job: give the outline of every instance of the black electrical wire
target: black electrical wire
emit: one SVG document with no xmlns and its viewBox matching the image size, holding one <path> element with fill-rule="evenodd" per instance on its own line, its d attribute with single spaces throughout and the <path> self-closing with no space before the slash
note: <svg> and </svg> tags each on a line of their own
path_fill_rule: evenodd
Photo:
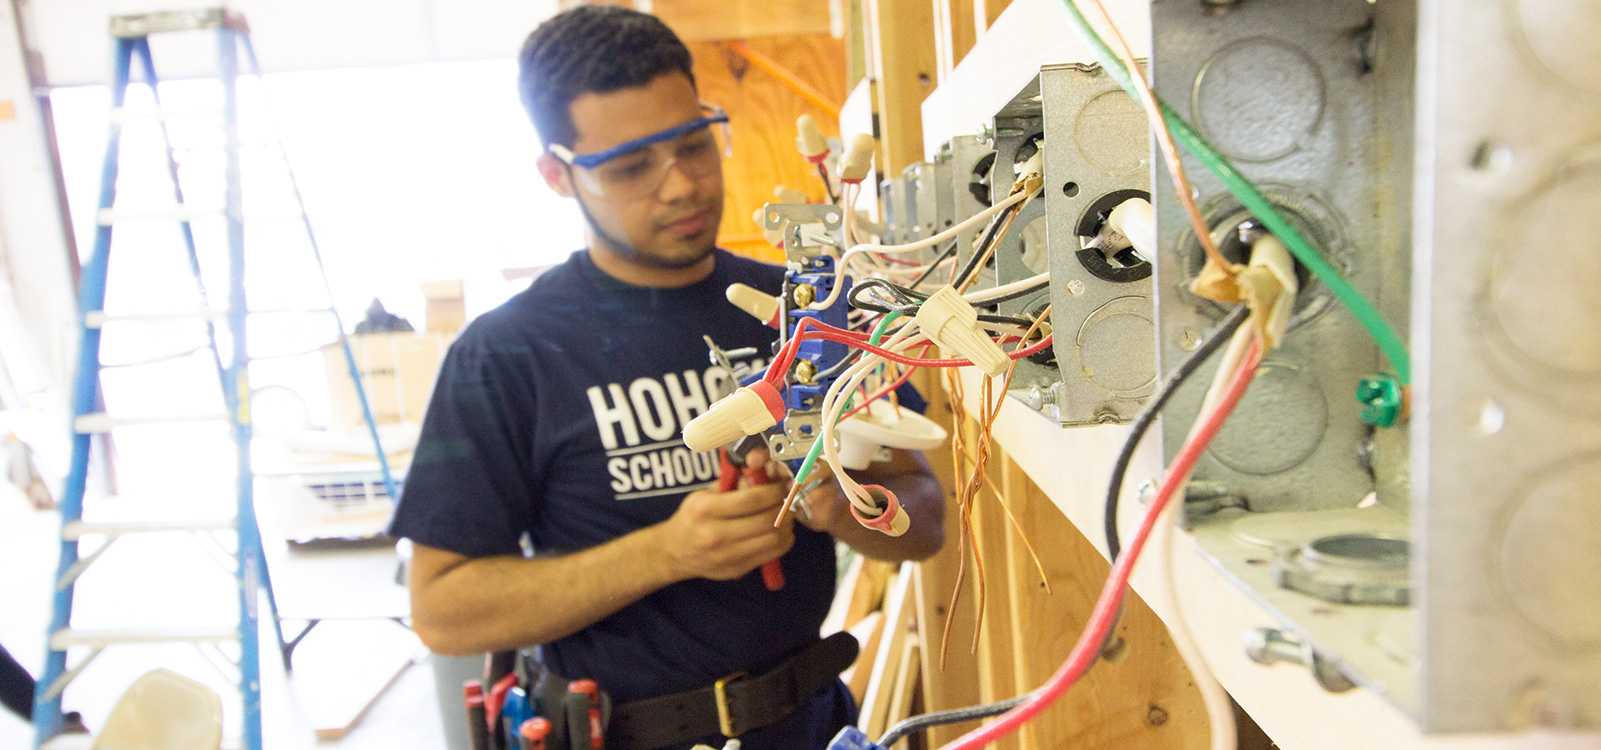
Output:
<svg viewBox="0 0 1601 750">
<path fill-rule="evenodd" d="M 908 718 L 890 727 L 875 744 L 882 747 L 889 748 L 903 738 L 915 732 L 932 727 L 985 719 L 1005 713 L 1034 695 L 1029 693 L 1004 701 L 983 705 L 930 713 Z"/>
<path fill-rule="evenodd" d="M 1120 493 L 1134 452 L 1143 437 L 1172 396 L 1207 360 L 1223 347 L 1249 315 L 1248 307 L 1241 303 L 1224 319 L 1195 352 L 1179 364 L 1157 393 L 1149 399 L 1134 420 L 1113 468 L 1105 504 L 1104 523 L 1109 559 L 1116 561 L 1121 551 L 1118 517 Z"/>
<path fill-rule="evenodd" d="M 985 235 L 964 267 L 956 276 L 956 286 L 959 288 L 966 283 L 968 276 L 977 272 L 978 260 L 985 255 L 985 250 L 995 241 L 1001 227 L 1005 225 L 1005 220 L 1008 215 L 1017 211 L 1025 200 L 1010 206 L 995 216 L 988 228 Z"/>
<path fill-rule="evenodd" d="M 922 283 L 930 277 L 941 263 L 955 255 L 958 248 L 957 242 L 953 241 L 948 248 L 937 257 L 920 276 L 912 281 L 907 288 L 910 290 L 914 290 Z"/>
<path fill-rule="evenodd" d="M 898 312 L 904 315 L 915 315 L 918 306 L 928 295 L 909 290 L 881 279 L 873 278 L 861 281 L 854 285 L 849 293 L 848 300 L 852 307 L 883 313 Z M 892 299 L 887 300 L 880 296 L 877 301 L 864 298 L 862 293 L 875 289 L 884 290 Z"/>
<path fill-rule="evenodd" d="M 817 170 L 825 188 L 826 194 L 830 203 L 837 203 L 838 199 L 833 189 L 831 181 L 826 168 L 822 163 L 817 164 Z"/>
</svg>

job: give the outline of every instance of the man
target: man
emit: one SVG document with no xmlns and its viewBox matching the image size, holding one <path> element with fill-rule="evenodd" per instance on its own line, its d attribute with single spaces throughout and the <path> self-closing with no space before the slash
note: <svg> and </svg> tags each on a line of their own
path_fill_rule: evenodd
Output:
<svg viewBox="0 0 1601 750">
<path fill-rule="evenodd" d="M 856 710 L 838 680 L 838 650 L 819 643 L 818 630 L 833 595 L 834 537 L 877 559 L 927 558 L 942 545 L 942 493 L 921 455 L 900 451 L 860 476 L 895 491 L 913 520 L 910 532 L 895 539 L 856 524 L 833 483 L 814 491 L 801 528 L 772 525 L 787 487 L 778 483 L 716 492 L 717 457 L 684 448 L 680 432 L 728 374 L 707 367 L 703 333 L 727 349 L 750 346 L 769 352 L 774 332 L 726 302 L 723 289 L 737 281 L 777 294 L 783 271 L 714 248 L 723 205 L 719 113 L 699 102 L 687 47 L 657 18 L 612 6 L 581 6 L 553 17 L 530 35 L 520 56 L 522 98 L 547 149 L 537 166 L 551 189 L 575 200 L 586 219 L 588 248 L 538 278 L 528 290 L 473 322 L 452 347 L 441 370 L 392 531 L 414 542 L 411 576 L 414 628 L 431 649 L 456 656 L 539 645 L 545 668 L 564 679 L 591 678 L 614 699 L 612 747 L 686 746 L 697 740 L 722 745 L 720 728 L 742 736 L 745 747 L 822 747 Z M 788 581 L 780 591 L 768 591 L 754 569 L 777 558 Z M 525 556 L 519 540 L 526 533 L 534 554 Z"/>
</svg>

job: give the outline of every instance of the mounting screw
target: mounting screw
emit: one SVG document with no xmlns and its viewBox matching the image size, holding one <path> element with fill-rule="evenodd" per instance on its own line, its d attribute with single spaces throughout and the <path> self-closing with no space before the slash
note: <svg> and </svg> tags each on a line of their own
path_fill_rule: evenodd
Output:
<svg viewBox="0 0 1601 750">
<path fill-rule="evenodd" d="M 986 123 L 981 126 L 978 134 L 978 138 L 980 142 L 986 145 L 993 145 L 995 138 L 995 130 L 991 124 Z"/>
<path fill-rule="evenodd" d="M 1281 631 L 1271 628 L 1257 628 L 1245 633 L 1244 644 L 1246 655 L 1254 662 L 1264 665 L 1272 665 L 1282 662 L 1310 666 L 1312 659 L 1312 650 L 1303 643 L 1287 638 Z"/>
<path fill-rule="evenodd" d="M 1405 409 L 1405 392 L 1399 381 L 1389 374 L 1380 374 L 1364 378 L 1358 383 L 1355 394 L 1356 400 L 1365 405 L 1360 416 L 1364 422 L 1377 427 L 1390 427 L 1395 425 L 1402 419 Z"/>
<path fill-rule="evenodd" d="M 1324 689 L 1335 693 L 1346 692 L 1357 686 L 1332 663 L 1318 655 L 1310 645 L 1290 639 L 1277 629 L 1269 628 L 1257 628 L 1245 633 L 1244 645 L 1247 656 L 1253 661 L 1267 666 L 1282 662 L 1296 664 L 1309 667 L 1315 679 Z"/>
</svg>

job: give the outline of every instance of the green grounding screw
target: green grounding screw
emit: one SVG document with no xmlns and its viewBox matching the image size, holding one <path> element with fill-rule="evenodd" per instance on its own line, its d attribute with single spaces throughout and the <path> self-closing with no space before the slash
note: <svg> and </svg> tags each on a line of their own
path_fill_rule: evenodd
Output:
<svg viewBox="0 0 1601 750">
<path fill-rule="evenodd" d="M 1360 415 L 1365 423 L 1378 427 L 1391 427 L 1399 422 L 1403 411 L 1404 398 L 1402 386 L 1396 378 L 1388 374 L 1380 374 L 1364 378 L 1356 386 L 1355 399 L 1365 405 Z"/>
</svg>

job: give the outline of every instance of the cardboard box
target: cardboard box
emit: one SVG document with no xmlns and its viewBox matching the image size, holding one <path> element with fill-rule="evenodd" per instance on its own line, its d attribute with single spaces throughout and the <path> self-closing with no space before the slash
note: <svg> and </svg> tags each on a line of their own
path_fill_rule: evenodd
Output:
<svg viewBox="0 0 1601 750">
<path fill-rule="evenodd" d="M 425 309 L 425 327 L 428 332 L 435 333 L 453 334 L 466 324 L 463 281 L 429 281 L 421 284 L 421 291 L 426 300 Z"/>
<path fill-rule="evenodd" d="M 374 419 L 379 425 L 421 421 L 441 363 L 451 339 L 447 334 L 404 332 L 351 335 L 349 341 Z M 330 431 L 341 432 L 365 430 L 365 422 L 341 345 L 335 344 L 323 348 L 330 391 Z"/>
</svg>

